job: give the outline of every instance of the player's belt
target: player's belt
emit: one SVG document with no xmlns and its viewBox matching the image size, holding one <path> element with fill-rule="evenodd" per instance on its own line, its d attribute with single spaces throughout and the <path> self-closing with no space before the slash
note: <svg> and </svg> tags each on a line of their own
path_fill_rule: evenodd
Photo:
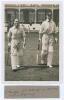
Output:
<svg viewBox="0 0 64 100">
<path fill-rule="evenodd" d="M 54 33 L 48 33 L 48 35 L 54 35 Z"/>
<path fill-rule="evenodd" d="M 16 37 L 11 39 L 16 40 L 22 39 L 17 37 L 16 39 Z"/>
</svg>

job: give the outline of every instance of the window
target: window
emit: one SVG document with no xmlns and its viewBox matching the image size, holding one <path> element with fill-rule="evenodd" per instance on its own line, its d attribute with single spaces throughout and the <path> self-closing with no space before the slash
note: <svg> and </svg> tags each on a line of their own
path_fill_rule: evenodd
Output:
<svg viewBox="0 0 64 100">
<path fill-rule="evenodd" d="M 29 23 L 34 23 L 35 21 L 35 10 L 30 10 L 29 13 Z"/>
<path fill-rule="evenodd" d="M 16 18 L 18 18 L 18 14 L 19 16 L 18 11 L 17 9 L 6 9 L 5 12 L 5 16 L 6 24 L 7 22 L 10 28 L 13 24 L 14 22 L 15 17 Z"/>
<path fill-rule="evenodd" d="M 34 23 L 35 17 L 35 10 L 31 9 L 21 9 L 20 16 L 20 22 L 27 24 L 30 23 Z"/>
<path fill-rule="evenodd" d="M 43 23 L 41 22 L 45 20 L 45 10 L 41 9 L 38 9 L 37 12 L 37 23 Z"/>
</svg>

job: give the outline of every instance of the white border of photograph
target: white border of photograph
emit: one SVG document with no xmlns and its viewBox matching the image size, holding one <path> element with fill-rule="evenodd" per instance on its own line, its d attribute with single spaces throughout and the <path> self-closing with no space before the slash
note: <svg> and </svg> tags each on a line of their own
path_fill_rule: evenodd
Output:
<svg viewBox="0 0 64 100">
<path fill-rule="evenodd" d="M 59 3 L 60 7 L 60 15 L 59 13 L 60 17 L 59 15 L 60 19 L 60 25 L 59 23 L 60 27 L 59 32 L 60 30 L 59 39 L 59 81 L 58 82 L 54 81 L 51 82 L 45 81 L 42 82 L 40 81 L 35 82 L 37 81 L 32 82 L 34 81 L 27 81 L 23 82 L 25 81 L 19 81 L 21 82 L 17 81 L 13 82 L 9 81 L 5 82 L 7 81 L 3 81 L 5 80 L 4 77 L 5 68 L 3 67 L 5 67 L 4 64 L 4 55 L 5 57 L 4 52 L 4 30 L 3 32 L 4 28 L 3 26 L 4 21 L 4 17 L 3 14 L 4 16 L 3 8 L 3 4 L 5 4 L 5 2 L 6 1 L 2 0 L 0 2 L 0 99 L 3 100 L 4 100 L 4 90 L 4 85 L 17 85 L 15 84 L 20 85 L 20 84 L 23 85 L 41 85 L 39 86 L 44 85 L 48 85 L 46 86 L 51 85 L 59 85 L 60 87 L 60 98 L 51 98 L 45 99 L 43 98 L 40 100 L 49 100 L 47 99 L 52 100 L 64 100 L 64 72 L 63 74 L 64 70 L 64 61 L 63 63 L 64 59 L 64 56 L 63 58 L 64 53 L 63 49 L 64 50 L 63 44 L 64 46 L 64 39 L 63 41 L 64 37 L 64 34 L 63 36 L 64 32 L 64 28 L 63 30 L 64 22 L 64 6 L 63 8 L 64 5 L 63 0 L 44 0 L 47 1 L 45 3 L 49 3 L 51 1 L 51 2 L 55 2 Z M 7 1 L 6 2 L 6 3 L 10 3 L 11 2 L 15 3 L 19 2 L 20 4 L 21 0 L 13 0 L 15 1 L 11 0 L 12 1 L 9 0 Z M 45 2 L 41 0 L 38 1 L 38 0 L 35 1 L 31 0 L 30 3 L 43 3 Z M 29 3 L 29 0 L 25 1 L 26 0 L 23 0 L 22 3 Z M 35 100 L 39 100 L 41 99 L 36 98 L 38 99 L 32 99 Z M 6 100 L 11 100 L 12 99 L 5 99 Z M 29 98 L 29 100 L 33 100 L 31 99 Z M 16 100 L 20 100 L 22 99 L 18 99 Z M 13 98 L 12 100 L 15 100 Z M 26 100 L 28 100 L 27 98 Z"/>
<path fill-rule="evenodd" d="M 1 16 L 1 22 L 0 29 L 1 27 L 0 32 L 1 33 L 3 34 L 0 34 L 1 39 L 0 37 L 1 48 L 0 46 L 1 50 L 0 48 L 1 56 L 0 62 L 2 63 L 0 63 L 1 69 L 1 80 L 3 84 L 4 82 L 5 86 L 7 84 L 12 85 L 10 84 L 21 85 L 19 84 L 26 85 L 41 85 L 39 86 L 44 85 L 60 85 L 58 84 L 62 83 L 63 79 L 63 48 L 62 50 L 63 46 L 63 29 L 62 31 L 63 25 L 63 2 L 56 0 L 57 1 L 49 0 L 44 0 L 46 1 L 38 0 L 40 1 L 36 0 L 35 1 L 31 0 L 32 1 L 26 0 L 28 1 L 22 0 L 23 1 L 19 0 L 18 1 L 16 0 L 17 1 L 13 0 L 15 1 L 11 0 L 12 1 L 2 1 L 1 4 L 1 8 L 0 6 L 1 10 L 0 8 L 1 14 L 0 18 Z M 30 3 L 35 4 L 59 4 L 59 20 L 60 18 L 59 23 L 59 28 L 60 26 L 59 31 L 59 81 L 5 81 L 5 62 L 4 64 L 5 60 L 5 50 L 4 52 L 5 48 L 5 44 L 4 46 L 5 42 L 4 44 L 5 40 L 4 29 L 4 22 L 5 22 L 4 18 L 5 20 L 4 16 L 5 18 L 4 13 L 4 5 L 7 4 L 14 4 L 12 3 L 17 4 L 21 3 L 24 4 L 32 4 Z"/>
</svg>

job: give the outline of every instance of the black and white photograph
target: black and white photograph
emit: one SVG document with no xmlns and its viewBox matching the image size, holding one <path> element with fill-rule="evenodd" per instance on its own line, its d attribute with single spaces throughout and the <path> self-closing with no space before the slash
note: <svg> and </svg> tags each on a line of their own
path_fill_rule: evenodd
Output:
<svg viewBox="0 0 64 100">
<path fill-rule="evenodd" d="M 59 9 L 59 4 L 43 4 L 45 3 L 39 4 L 24 4 L 20 3 L 18 4 L 5 4 L 4 8 L 5 18 L 4 16 L 5 24 L 4 29 L 6 30 L 4 31 L 5 37 L 5 42 L 4 40 L 5 48 L 5 81 L 59 81 Z"/>
</svg>

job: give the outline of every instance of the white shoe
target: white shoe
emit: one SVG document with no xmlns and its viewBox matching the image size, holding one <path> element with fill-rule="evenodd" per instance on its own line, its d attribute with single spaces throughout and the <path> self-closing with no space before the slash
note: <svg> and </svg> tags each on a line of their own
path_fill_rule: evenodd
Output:
<svg viewBox="0 0 64 100">
<path fill-rule="evenodd" d="M 13 68 L 12 71 L 16 72 L 17 71 L 17 67 L 15 68 Z"/>
<path fill-rule="evenodd" d="M 12 70 L 15 71 L 13 70 L 17 70 L 17 66 L 12 66 Z"/>
<path fill-rule="evenodd" d="M 52 65 L 48 65 L 50 69 L 51 68 L 54 67 Z"/>
<path fill-rule="evenodd" d="M 19 66 L 21 65 L 17 65 L 17 68 L 21 67 Z"/>
</svg>

